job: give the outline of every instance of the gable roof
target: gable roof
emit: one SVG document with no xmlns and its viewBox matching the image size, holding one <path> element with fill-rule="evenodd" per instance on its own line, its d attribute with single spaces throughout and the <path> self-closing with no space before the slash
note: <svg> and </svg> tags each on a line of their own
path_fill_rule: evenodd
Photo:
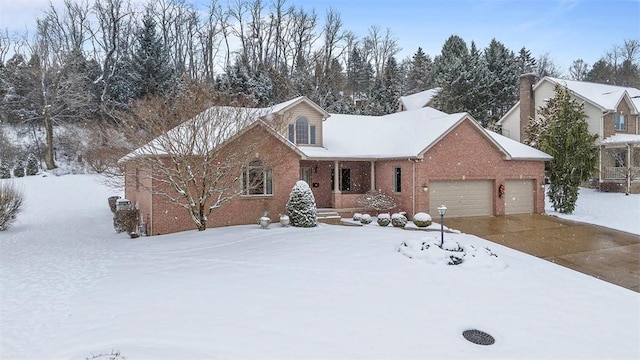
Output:
<svg viewBox="0 0 640 360">
<path fill-rule="evenodd" d="M 427 106 L 431 101 L 441 90 L 441 88 L 438 87 L 431 89 L 405 96 L 400 96 L 400 101 L 403 106 L 406 110 L 415 110 Z"/>
<path fill-rule="evenodd" d="M 429 107 L 409 111 L 405 111 L 382 116 L 370 116 L 333 114 L 323 123 L 324 133 L 324 147 L 298 146 L 308 158 L 330 160 L 346 159 L 363 160 L 413 158 L 421 158 L 425 152 L 451 131 L 464 121 L 468 121 L 474 126 L 500 151 L 509 159 L 551 160 L 550 156 L 526 145 L 518 143 L 498 134 L 493 135 L 478 124 L 471 116 L 465 113 L 448 114 Z"/>
<path fill-rule="evenodd" d="M 545 77 L 539 83 L 534 86 L 534 90 L 540 86 L 543 81 L 548 81 L 554 84 L 559 84 L 566 87 L 578 97 L 581 98 L 597 107 L 603 111 L 611 111 L 615 110 L 621 101 L 626 98 L 636 114 L 640 108 L 640 90 L 632 87 L 626 87 L 588 82 L 571 80 L 549 77 Z"/>
<path fill-rule="evenodd" d="M 217 106 L 206 109 L 192 118 L 171 129 L 164 134 L 124 156 L 118 160 L 119 164 L 139 156 L 146 156 L 150 155 L 157 156 L 167 155 L 169 149 L 176 150 L 184 147 L 186 151 L 197 151 L 197 148 L 204 149 L 212 149 L 218 146 L 222 146 L 228 142 L 236 138 L 255 126 L 259 125 L 263 126 L 271 133 L 288 146 L 301 155 L 300 150 L 272 128 L 269 123 L 275 115 L 280 114 L 300 103 L 305 102 L 325 117 L 329 116 L 329 114 L 307 98 L 303 96 L 269 107 L 260 108 Z M 218 127 L 214 125 L 216 134 L 206 136 L 195 136 L 193 123 L 208 121 L 216 123 L 221 120 Z M 180 146 L 179 140 L 191 137 L 196 141 L 209 142 L 187 146 Z M 166 142 L 173 142 L 169 147 Z"/>
</svg>

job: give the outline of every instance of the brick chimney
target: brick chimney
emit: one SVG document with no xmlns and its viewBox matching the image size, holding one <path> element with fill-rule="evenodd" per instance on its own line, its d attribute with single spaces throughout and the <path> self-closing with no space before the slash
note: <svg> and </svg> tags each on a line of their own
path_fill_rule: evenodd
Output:
<svg viewBox="0 0 640 360">
<path fill-rule="evenodd" d="M 535 117 L 535 98 L 533 90 L 536 75 L 532 73 L 520 75 L 519 97 L 520 95 L 520 143 L 525 139 L 525 129 L 530 119 Z"/>
</svg>

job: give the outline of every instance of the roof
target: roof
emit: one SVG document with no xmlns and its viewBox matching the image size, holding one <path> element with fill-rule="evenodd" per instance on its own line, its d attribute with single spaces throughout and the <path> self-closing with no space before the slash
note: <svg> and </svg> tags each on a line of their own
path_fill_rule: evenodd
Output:
<svg viewBox="0 0 640 360">
<path fill-rule="evenodd" d="M 421 108 L 427 106 L 431 101 L 442 89 L 438 87 L 409 95 L 400 97 L 400 101 L 406 110 L 413 110 Z"/>
<path fill-rule="evenodd" d="M 200 153 L 204 151 L 213 149 L 256 125 L 266 125 L 272 119 L 272 115 L 278 114 L 300 103 L 305 102 L 325 117 L 330 116 L 327 112 L 305 97 L 301 96 L 285 102 L 262 108 L 215 106 L 207 109 L 192 118 L 173 128 L 163 135 L 156 138 L 148 143 L 124 156 L 117 162 L 123 162 L 139 156 L 152 155 L 165 155 L 170 152 L 183 153 Z M 209 125 L 215 134 L 200 134 L 194 133 L 194 128 L 200 129 Z M 277 137 L 288 145 L 291 144 L 281 136 Z M 194 140 L 184 142 L 184 138 Z M 289 146 L 297 150 L 296 146 Z"/>
<path fill-rule="evenodd" d="M 466 113 L 448 114 L 429 107 L 400 112 L 382 116 L 372 116 L 333 114 L 323 123 L 323 135 L 324 147 L 299 146 L 300 150 L 308 157 L 314 159 L 374 159 L 421 158 L 422 154 L 465 119 L 470 120 L 472 124 L 487 135 L 487 139 L 491 142 L 510 159 L 551 160 L 550 156 L 540 151 L 497 134 L 487 131 L 480 126 Z"/>
<path fill-rule="evenodd" d="M 614 135 L 601 140 L 599 142 L 600 145 L 613 145 L 640 144 L 640 135 L 632 134 L 628 134 L 618 133 Z"/>
<path fill-rule="evenodd" d="M 571 80 L 549 77 L 545 77 L 534 87 L 534 91 L 539 86 L 542 81 L 547 80 L 555 84 L 559 84 L 566 87 L 576 95 L 591 103 L 602 110 L 612 111 L 616 109 L 618 105 L 625 96 L 631 101 L 633 107 L 635 107 L 634 111 L 637 113 L 640 108 L 640 90 L 635 88 L 588 82 Z"/>
</svg>

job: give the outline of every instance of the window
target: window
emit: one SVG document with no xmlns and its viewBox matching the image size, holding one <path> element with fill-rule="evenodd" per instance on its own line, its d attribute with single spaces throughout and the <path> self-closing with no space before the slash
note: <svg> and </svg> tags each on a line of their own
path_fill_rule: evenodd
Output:
<svg viewBox="0 0 640 360">
<path fill-rule="evenodd" d="M 350 175 L 350 169 L 348 168 L 345 168 L 341 169 L 341 176 L 340 183 L 341 187 L 340 190 L 343 191 L 350 191 L 351 184 Z"/>
<path fill-rule="evenodd" d="M 394 192 L 401 192 L 401 169 L 400 167 L 396 167 L 395 169 L 394 167 Z"/>
<path fill-rule="evenodd" d="M 295 128 L 294 124 L 289 124 L 288 127 L 288 140 L 293 143 L 295 142 Z"/>
<path fill-rule="evenodd" d="M 242 190 L 244 195 L 273 195 L 273 186 L 272 169 L 265 169 L 261 161 L 259 159 L 254 161 L 250 162 L 248 166 L 243 167 L 242 178 Z"/>
<path fill-rule="evenodd" d="M 314 125 L 310 125 L 310 144 L 316 144 L 316 126 Z"/>
<path fill-rule="evenodd" d="M 306 182 L 310 185 L 311 183 L 311 168 L 307 167 L 302 167 L 304 168 L 300 168 L 300 180 L 302 180 Z"/>
<path fill-rule="evenodd" d="M 344 168 L 342 169 L 341 170 L 341 176 L 339 180 L 340 182 L 340 191 L 350 191 L 351 185 L 350 173 L 350 169 L 348 168 Z M 332 168 L 331 175 L 331 188 L 333 189 L 335 188 L 334 183 L 335 185 L 334 181 L 335 173 L 333 169 Z"/>
<path fill-rule="evenodd" d="M 615 126 L 615 130 L 620 131 L 626 131 L 626 122 L 625 115 L 623 114 L 615 114 L 614 117 Z"/>
<path fill-rule="evenodd" d="M 306 117 L 299 117 L 296 121 L 295 128 L 296 140 L 296 144 L 308 144 L 309 142 L 309 128 L 308 121 Z"/>
</svg>

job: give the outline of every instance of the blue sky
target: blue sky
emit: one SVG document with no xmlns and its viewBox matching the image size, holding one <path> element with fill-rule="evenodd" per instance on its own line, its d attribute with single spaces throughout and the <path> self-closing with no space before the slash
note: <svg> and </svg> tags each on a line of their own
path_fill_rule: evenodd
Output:
<svg viewBox="0 0 640 360">
<path fill-rule="evenodd" d="M 547 52 L 565 73 L 573 60 L 581 58 L 591 65 L 614 45 L 621 45 L 625 39 L 640 39 L 640 0 L 483 0 L 479 1 L 459 0 L 288 0 L 287 4 L 301 6 L 308 10 L 315 9 L 322 21 L 327 10 L 331 7 L 341 14 L 345 29 L 351 30 L 361 37 L 366 35 L 369 27 L 373 25 L 391 29 L 402 49 L 399 58 L 410 56 L 420 47 L 432 57 L 439 53 L 444 42 L 451 34 L 461 36 L 469 45 L 473 39 L 479 48 L 485 48 L 493 37 L 515 52 L 523 46 L 527 47 L 535 57 Z M 49 0 L 0 0 L 0 29 L 19 30 L 33 27 L 37 16 L 46 8 Z M 210 0 L 187 0 L 196 4 L 208 4 Z M 55 5 L 63 0 L 52 0 Z"/>
</svg>

